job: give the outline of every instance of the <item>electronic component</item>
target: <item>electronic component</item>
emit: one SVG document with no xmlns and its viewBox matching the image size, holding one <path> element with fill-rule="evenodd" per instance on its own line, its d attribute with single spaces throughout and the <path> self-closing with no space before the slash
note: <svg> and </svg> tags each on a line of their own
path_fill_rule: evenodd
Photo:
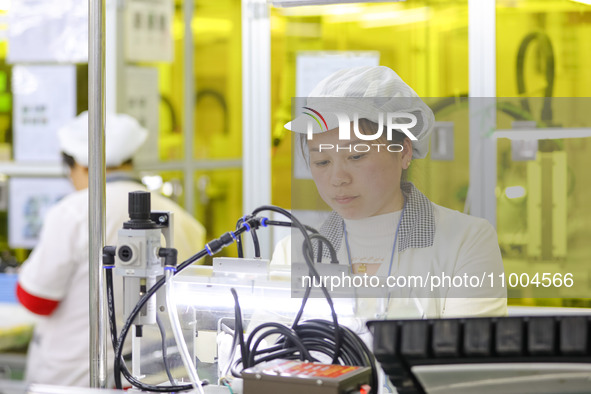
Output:
<svg viewBox="0 0 591 394">
<path fill-rule="evenodd" d="M 162 220 L 155 221 L 151 220 L 150 203 L 150 196 L 148 192 L 137 191 L 129 194 L 129 210 L 130 220 L 124 223 L 123 229 L 118 230 L 118 243 L 115 256 L 115 273 L 123 277 L 124 293 L 124 318 L 128 317 L 131 311 L 141 297 L 164 273 L 163 263 L 158 253 L 160 247 L 163 231 L 166 227 L 163 222 L 169 223 L 169 213 L 162 213 Z M 140 314 L 136 321 L 139 325 L 156 323 L 156 299 L 154 298 L 147 303 L 146 307 Z"/>
<path fill-rule="evenodd" d="M 285 360 L 280 359 L 259 364 L 242 372 L 242 376 L 244 380 L 244 394 L 299 394 L 304 392 L 308 394 L 367 394 L 370 390 L 371 371 L 370 367 L 346 366 L 303 362 L 295 360 Z"/>
</svg>

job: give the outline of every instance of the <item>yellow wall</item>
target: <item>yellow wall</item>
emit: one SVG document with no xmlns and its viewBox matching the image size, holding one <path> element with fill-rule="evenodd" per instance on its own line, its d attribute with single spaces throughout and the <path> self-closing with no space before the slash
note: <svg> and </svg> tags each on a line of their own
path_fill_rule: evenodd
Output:
<svg viewBox="0 0 591 394">
<path fill-rule="evenodd" d="M 195 125 L 192 158 L 196 160 L 233 160 L 242 158 L 241 83 L 241 13 L 239 0 L 197 2 L 191 24 L 194 46 L 193 55 L 195 86 Z M 237 221 L 242 215 L 242 171 L 238 169 L 196 171 L 194 175 L 195 189 L 194 207 L 197 218 L 206 226 L 209 239 L 233 229 Z M 183 70 L 184 48 L 184 27 L 181 1 L 177 1 L 174 24 L 175 61 L 171 64 L 161 66 L 161 89 L 171 100 L 175 109 L 178 126 L 174 131 L 170 123 L 170 114 L 165 108 L 161 108 L 160 158 L 165 161 L 184 159 L 184 142 L 181 132 L 183 125 L 183 108 L 182 104 L 184 88 Z M 222 251 L 227 255 L 236 255 L 234 248 Z"/>
<path fill-rule="evenodd" d="M 591 188 L 587 171 L 591 164 L 588 152 L 590 142 L 588 138 L 541 141 L 538 155 L 553 159 L 555 173 L 542 172 L 540 176 L 533 175 L 542 167 L 532 162 L 516 162 L 511 160 L 511 144 L 506 140 L 498 142 L 497 212 L 498 222 L 497 230 L 507 272 L 573 272 L 576 281 L 585 283 L 589 275 L 588 263 L 591 250 L 589 244 L 591 213 L 586 200 Z M 532 0 L 522 1 L 498 0 L 497 5 L 497 93 L 499 97 L 537 97 L 528 100 L 531 109 L 529 116 L 541 127 L 588 127 L 590 120 L 588 110 L 591 100 L 585 99 L 591 93 L 591 53 L 588 40 L 591 35 L 591 6 L 568 0 Z M 515 300 L 513 302 L 540 305 L 555 305 L 590 306 L 589 300 L 540 298 L 540 293 L 530 289 L 514 296 L 536 298 Z M 550 53 L 543 37 L 552 44 L 554 64 L 554 79 L 552 85 L 552 97 L 560 97 L 552 101 L 553 117 L 542 117 L 543 100 L 538 98 L 549 95 L 548 72 Z M 531 33 L 537 36 L 529 45 L 523 57 L 524 93 L 518 90 L 517 58 L 520 47 Z M 542 190 L 544 182 L 565 185 L 563 193 L 555 193 L 561 188 L 553 187 L 552 208 L 542 209 L 535 207 L 544 197 Z M 544 256 L 531 243 L 540 232 L 553 236 L 551 251 Z M 525 187 L 527 195 L 521 198 L 508 199 L 504 188 L 517 185 Z M 563 287 L 547 292 L 547 297 L 581 297 L 581 291 L 569 293 L 569 289 Z M 498 115 L 499 128 L 510 128 L 512 119 L 504 115 Z M 550 221 L 550 215 L 555 212 L 565 212 L 566 218 L 562 221 Z M 518 107 L 522 107 L 520 100 L 511 100 Z M 562 156 L 566 158 L 566 165 L 559 164 Z M 566 254 L 560 253 L 561 244 L 566 248 Z"/>
</svg>

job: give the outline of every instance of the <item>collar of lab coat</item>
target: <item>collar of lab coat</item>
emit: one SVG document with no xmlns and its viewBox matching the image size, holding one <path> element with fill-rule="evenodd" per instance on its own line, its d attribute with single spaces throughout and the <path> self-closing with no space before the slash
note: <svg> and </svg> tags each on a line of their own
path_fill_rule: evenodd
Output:
<svg viewBox="0 0 591 394">
<path fill-rule="evenodd" d="M 432 204 L 428 198 L 424 195 L 410 182 L 402 182 L 401 188 L 406 200 L 406 205 L 400 226 L 399 234 L 398 247 L 399 253 L 409 248 L 422 248 L 433 246 L 435 231 L 435 221 Z M 344 233 L 343 218 L 333 211 L 320 228 L 320 234 L 324 235 L 332 244 L 337 251 L 340 249 Z M 323 257 L 331 258 L 327 248 L 323 248 Z M 314 247 L 315 253 L 317 246 L 315 242 Z"/>
<path fill-rule="evenodd" d="M 141 184 L 141 181 L 134 172 L 130 171 L 112 171 L 107 174 L 106 174 L 105 178 L 106 182 L 121 182 L 119 181 L 135 182 Z"/>
</svg>

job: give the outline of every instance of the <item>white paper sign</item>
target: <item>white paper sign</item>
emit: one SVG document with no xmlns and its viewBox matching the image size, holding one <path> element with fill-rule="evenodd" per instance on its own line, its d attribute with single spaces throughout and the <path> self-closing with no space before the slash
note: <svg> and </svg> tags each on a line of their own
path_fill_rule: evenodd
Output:
<svg viewBox="0 0 591 394">
<path fill-rule="evenodd" d="M 61 160 L 57 132 L 58 128 L 72 120 L 76 114 L 76 70 L 74 65 L 57 65 L 53 66 L 17 66 L 13 67 L 12 87 L 14 104 L 13 109 L 14 135 L 14 161 L 40 161 L 55 162 Z"/>
<path fill-rule="evenodd" d="M 71 182 L 63 178 L 48 179 L 46 178 L 11 178 L 9 182 L 9 208 L 8 212 L 9 230 L 9 246 L 12 248 L 23 248 L 32 249 L 37 244 L 44 218 L 48 210 L 57 202 L 62 198 L 74 190 Z"/>
<path fill-rule="evenodd" d="M 171 62 L 173 57 L 172 18 L 174 6 L 172 0 L 127 0 L 126 6 L 125 23 L 125 52 L 126 60 L 132 62 L 156 62 L 160 61 Z"/>
<path fill-rule="evenodd" d="M 9 13 L 9 44 L 8 63 L 27 62 L 59 62 L 82 63 L 87 62 L 88 56 L 88 1 L 74 0 L 13 0 Z"/>
<path fill-rule="evenodd" d="M 134 157 L 136 164 L 158 162 L 159 104 L 158 73 L 158 69 L 151 67 L 140 67 L 130 66 L 126 68 L 126 89 L 125 112 L 137 119 L 140 124 L 148 130 L 148 137 L 146 141 L 139 150 Z"/>
<path fill-rule="evenodd" d="M 379 66 L 379 52 L 370 51 L 366 52 L 334 52 L 320 51 L 318 52 L 302 52 L 297 55 L 296 62 L 296 97 L 301 98 L 309 96 L 314 87 L 321 81 L 328 76 L 341 69 L 346 68 L 365 66 Z M 299 142 L 293 144 L 295 151 L 293 157 L 293 176 L 297 179 L 312 179 L 308 166 L 302 155 Z"/>
</svg>

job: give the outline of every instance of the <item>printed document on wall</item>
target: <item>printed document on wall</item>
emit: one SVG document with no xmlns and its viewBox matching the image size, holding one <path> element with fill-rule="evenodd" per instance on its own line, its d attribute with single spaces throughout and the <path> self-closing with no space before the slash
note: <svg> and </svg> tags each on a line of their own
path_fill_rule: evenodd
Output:
<svg viewBox="0 0 591 394">
<path fill-rule="evenodd" d="M 48 210 L 62 198 L 74 191 L 72 185 L 68 180 L 61 178 L 50 179 L 46 178 L 11 178 L 9 182 L 9 207 L 8 211 L 9 215 L 8 219 L 9 225 L 9 246 L 12 248 L 25 248 L 30 249 L 34 248 L 38 241 L 44 218 Z"/>
<path fill-rule="evenodd" d="M 55 162 L 60 161 L 60 152 L 57 134 L 57 130 L 76 116 L 76 70 L 74 65 L 55 65 L 51 66 L 17 66 L 13 67 L 12 85 L 13 97 L 14 161 L 34 161 Z"/>
<path fill-rule="evenodd" d="M 158 87 L 158 69 L 154 67 L 148 67 L 128 66 L 125 71 L 126 95 L 124 103 L 126 113 L 134 117 L 142 126 L 148 130 L 148 136 L 146 141 L 134 156 L 135 163 L 150 163 L 158 159 L 159 107 L 160 99 Z"/>
<path fill-rule="evenodd" d="M 127 61 L 134 62 L 171 62 L 173 58 L 172 19 L 174 5 L 171 0 L 127 0 L 125 12 L 125 57 Z"/>
</svg>

